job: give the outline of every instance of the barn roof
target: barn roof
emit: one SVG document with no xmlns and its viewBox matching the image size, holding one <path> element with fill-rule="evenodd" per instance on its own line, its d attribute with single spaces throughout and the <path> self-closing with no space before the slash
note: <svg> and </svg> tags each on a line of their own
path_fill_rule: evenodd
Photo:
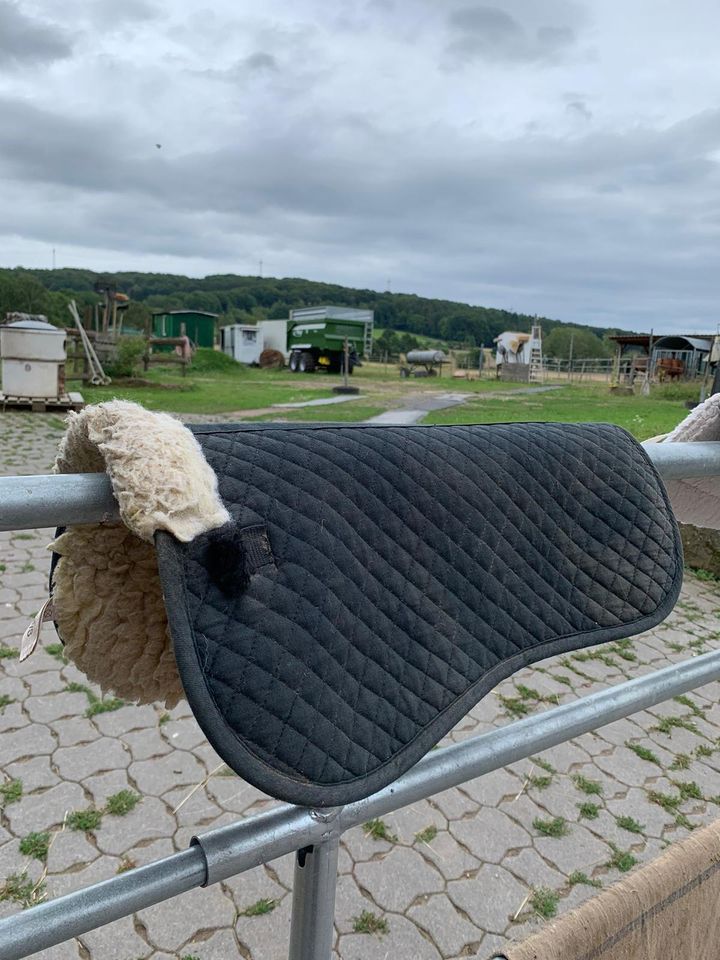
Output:
<svg viewBox="0 0 720 960">
<path fill-rule="evenodd" d="M 694 350 L 702 352 L 709 352 L 712 347 L 713 337 L 703 337 L 680 335 L 669 335 L 657 338 L 653 343 L 654 347 L 660 349 L 681 349 L 686 345 Z"/>
</svg>

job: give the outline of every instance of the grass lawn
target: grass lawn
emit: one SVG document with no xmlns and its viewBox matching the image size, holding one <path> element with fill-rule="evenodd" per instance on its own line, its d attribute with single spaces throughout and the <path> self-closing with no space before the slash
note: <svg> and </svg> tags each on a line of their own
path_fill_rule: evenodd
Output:
<svg viewBox="0 0 720 960">
<path fill-rule="evenodd" d="M 542 394 L 500 398 L 489 396 L 473 398 L 461 406 L 433 412 L 425 419 L 424 423 L 453 424 L 535 421 L 578 422 L 608 422 L 622 426 L 640 440 L 667 432 L 678 424 L 688 413 L 684 400 L 698 401 L 699 388 L 697 384 L 654 386 L 650 397 L 611 395 L 606 384 L 564 386 L 558 390 Z"/>
<path fill-rule="evenodd" d="M 168 371 L 153 369 L 144 377 L 160 384 L 179 384 L 183 389 L 172 390 L 155 387 L 131 387 L 112 384 L 106 387 L 96 387 L 75 382 L 68 389 L 79 390 L 87 403 L 96 403 L 115 398 L 135 401 L 148 409 L 179 413 L 201 413 L 212 414 L 225 412 L 261 409 L 276 403 L 303 401 L 332 396 L 330 378 L 292 375 L 285 371 L 267 371 L 251 368 L 240 367 L 230 372 L 209 372 L 190 373 L 184 379 L 178 376 L 177 370 Z M 332 378 L 333 383 L 340 378 Z"/>
<path fill-rule="evenodd" d="M 178 413 L 212 414 L 262 410 L 278 403 L 303 401 L 333 396 L 332 387 L 342 383 L 342 376 L 319 372 L 312 374 L 294 374 L 287 370 L 262 370 L 233 363 L 221 355 L 222 360 L 217 369 L 206 369 L 207 356 L 202 358 L 203 362 L 192 366 L 186 377 L 182 377 L 177 367 L 152 367 L 142 378 L 158 383 L 158 387 L 132 387 L 114 383 L 106 387 L 96 387 L 71 380 L 67 389 L 81 391 L 87 403 L 96 403 L 115 398 L 133 400 L 149 409 Z M 371 416 L 391 406 L 402 406 L 407 396 L 409 406 L 412 396 L 425 391 L 483 393 L 501 390 L 510 392 L 519 385 L 503 383 L 496 380 L 474 381 L 455 381 L 448 376 L 402 380 L 395 364 L 368 363 L 354 372 L 351 382 L 361 388 L 362 398 L 355 406 L 372 407 Z M 320 417 L 313 407 L 307 413 L 278 411 L 277 416 L 286 419 L 330 419 L 329 411 L 345 410 L 344 405 L 325 409 Z M 353 416 L 349 410 L 331 418 L 341 420 L 364 419 L 363 415 Z M 160 389 L 164 386 L 175 385 L 180 389 Z"/>
<path fill-rule="evenodd" d="M 471 398 L 462 405 L 430 413 L 423 423 L 481 423 L 526 421 L 609 422 L 623 426 L 641 440 L 668 431 L 687 415 L 686 400 L 698 400 L 698 384 L 654 385 L 650 397 L 612 395 L 606 383 L 564 384 L 552 391 L 537 394 L 525 393 L 529 385 L 502 382 L 493 378 L 479 381 L 456 380 L 448 376 L 401 379 L 395 364 L 368 363 L 357 369 L 351 381 L 362 390 L 359 399 L 342 404 L 294 409 L 271 409 L 274 404 L 299 402 L 333 396 L 332 387 L 342 382 L 342 377 L 319 372 L 307 375 L 245 367 L 211 351 L 204 351 L 183 380 L 176 367 L 153 367 L 146 377 L 159 387 L 131 387 L 113 384 L 108 387 L 95 387 L 73 383 L 70 389 L 80 389 L 89 404 L 116 397 L 133 400 L 153 410 L 200 414 L 237 414 L 239 419 L 347 422 L 365 420 L 390 408 L 412 408 L 419 395 L 446 393 L 470 394 Z M 161 389 L 161 385 L 178 384 L 182 389 Z"/>
</svg>

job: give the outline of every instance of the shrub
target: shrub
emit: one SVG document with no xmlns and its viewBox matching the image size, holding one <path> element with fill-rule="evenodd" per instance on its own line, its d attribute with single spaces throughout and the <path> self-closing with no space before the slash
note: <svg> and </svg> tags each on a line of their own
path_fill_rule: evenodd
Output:
<svg viewBox="0 0 720 960">
<path fill-rule="evenodd" d="M 106 373 L 111 377 L 132 377 L 140 367 L 142 357 L 145 351 L 145 339 L 141 337 L 122 336 L 118 341 L 116 359 L 112 362 L 104 365 Z"/>
</svg>

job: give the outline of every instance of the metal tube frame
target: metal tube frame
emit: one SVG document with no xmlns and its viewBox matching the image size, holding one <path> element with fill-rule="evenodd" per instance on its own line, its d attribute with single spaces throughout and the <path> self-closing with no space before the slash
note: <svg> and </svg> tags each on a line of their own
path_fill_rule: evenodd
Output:
<svg viewBox="0 0 720 960">
<path fill-rule="evenodd" d="M 316 960 L 330 957 L 333 945 L 335 896 L 336 895 L 339 836 L 335 834 L 331 839 L 296 851 L 295 862 L 289 956 L 293 960 Z"/>
<path fill-rule="evenodd" d="M 720 679 L 720 651 L 715 651 L 621 684 L 427 755 L 397 781 L 370 797 L 344 807 L 317 811 L 283 804 L 259 815 L 193 838 L 187 850 L 0 921 L 0 958 L 18 960 L 192 889 L 218 882 L 291 852 L 296 853 L 289 959 L 294 960 L 328 960 L 331 953 L 339 839 L 352 827 L 492 771 L 702 685 Z M 117 520 L 117 509 L 106 476 L 0 477 L 0 531 Z M 646 449 L 665 479 L 720 475 L 720 443 L 651 444 Z"/>
</svg>

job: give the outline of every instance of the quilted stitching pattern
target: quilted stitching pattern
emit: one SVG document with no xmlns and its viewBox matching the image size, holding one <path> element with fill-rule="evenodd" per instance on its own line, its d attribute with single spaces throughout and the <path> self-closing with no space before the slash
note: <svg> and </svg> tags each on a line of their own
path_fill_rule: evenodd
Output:
<svg viewBox="0 0 720 960">
<path fill-rule="evenodd" d="M 299 781 L 327 785 L 362 779 L 397 757 L 494 667 L 516 654 L 526 663 L 547 655 L 542 646 L 566 637 L 566 649 L 598 642 L 610 631 L 626 635 L 663 605 L 679 577 L 676 530 L 657 476 L 636 443 L 620 429 L 604 425 L 517 424 L 461 427 L 383 427 L 197 428 L 198 438 L 220 481 L 220 494 L 238 525 L 265 524 L 277 568 L 255 574 L 242 592 L 230 597 L 209 580 L 204 559 L 211 533 L 182 549 L 189 614 L 210 698 L 220 716 L 257 758 Z"/>
</svg>

